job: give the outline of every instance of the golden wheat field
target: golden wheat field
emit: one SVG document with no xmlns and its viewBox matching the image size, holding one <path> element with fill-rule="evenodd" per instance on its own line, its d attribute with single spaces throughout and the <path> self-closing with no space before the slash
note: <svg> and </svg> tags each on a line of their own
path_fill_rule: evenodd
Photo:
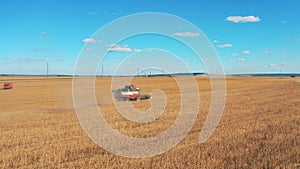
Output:
<svg viewBox="0 0 300 169">
<path fill-rule="evenodd" d="M 210 107 L 211 92 L 209 79 L 205 77 L 197 77 L 200 96 L 200 111 L 192 129 L 184 140 L 175 147 L 164 153 L 153 157 L 141 158 L 128 158 L 115 155 L 98 146 L 87 135 L 81 127 L 73 106 L 72 95 L 72 77 L 29 77 L 14 76 L 10 77 L 0 77 L 0 84 L 9 81 L 14 82 L 14 88 L 10 90 L 0 90 L 0 168 L 300 168 L 300 78 L 258 77 L 227 77 L 226 82 L 227 86 L 226 105 L 220 122 L 214 134 L 204 143 L 198 143 L 199 132 L 202 128 Z M 180 93 L 176 81 L 170 77 L 136 77 L 132 83 L 141 88 L 141 93 L 150 93 L 154 89 L 159 89 L 165 93 L 168 102 L 162 115 L 156 121 L 146 124 L 142 124 L 131 122 L 119 114 L 110 100 L 105 98 L 110 98 L 111 88 L 111 77 L 98 77 L 95 82 L 95 91 L 97 99 L 101 100 L 98 106 L 108 123 L 116 130 L 125 135 L 136 137 L 149 137 L 154 136 L 164 131 L 171 126 L 178 114 L 180 107 Z M 139 110 L 144 111 L 150 108 L 149 100 L 130 102 Z"/>
</svg>

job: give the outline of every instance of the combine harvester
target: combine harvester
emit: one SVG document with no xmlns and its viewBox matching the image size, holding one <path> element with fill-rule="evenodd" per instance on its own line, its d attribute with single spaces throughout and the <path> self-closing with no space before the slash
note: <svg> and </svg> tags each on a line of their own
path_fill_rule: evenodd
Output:
<svg viewBox="0 0 300 169">
<path fill-rule="evenodd" d="M 12 89 L 13 87 L 13 83 L 11 82 L 6 82 L 5 84 L 4 82 L 3 89 L 7 90 L 5 89 Z"/>
<path fill-rule="evenodd" d="M 135 87 L 134 85 L 126 85 L 124 88 L 115 90 L 112 91 L 114 99 L 117 101 L 125 101 L 142 100 L 151 99 L 151 96 L 146 94 L 141 94 L 139 93 L 140 89 Z"/>
</svg>

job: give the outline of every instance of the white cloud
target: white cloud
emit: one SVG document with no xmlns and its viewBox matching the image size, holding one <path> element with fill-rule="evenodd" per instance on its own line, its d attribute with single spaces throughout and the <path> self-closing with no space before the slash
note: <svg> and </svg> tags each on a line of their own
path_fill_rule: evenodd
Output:
<svg viewBox="0 0 300 169">
<path fill-rule="evenodd" d="M 248 50 L 244 50 L 243 52 L 242 50 L 242 54 L 250 54 L 252 53 Z"/>
<path fill-rule="evenodd" d="M 288 37 L 284 37 L 283 40 L 292 41 L 299 41 L 300 39 L 299 37 L 289 38 Z"/>
<path fill-rule="evenodd" d="M 106 46 L 109 53 L 110 52 L 134 52 L 138 53 L 142 51 L 141 49 L 133 49 L 129 47 L 129 45 L 124 44 L 126 45 L 111 44 L 110 44 Z"/>
<path fill-rule="evenodd" d="M 285 62 L 280 64 L 272 63 L 268 65 L 267 66 L 267 67 L 271 67 L 278 68 L 285 66 L 286 66 L 290 65 L 288 64 Z"/>
<path fill-rule="evenodd" d="M 100 40 L 96 40 L 92 38 L 85 38 L 87 39 L 83 39 L 82 42 L 87 43 L 94 43 L 99 42 L 100 43 L 104 41 Z"/>
<path fill-rule="evenodd" d="M 53 38 L 50 36 L 46 36 L 45 39 L 47 40 L 51 40 Z"/>
<path fill-rule="evenodd" d="M 230 16 L 226 18 L 226 20 L 231 22 L 238 23 L 254 22 L 258 22 L 262 20 L 259 18 L 259 17 L 251 15 L 247 16 Z"/>
<path fill-rule="evenodd" d="M 244 58 L 238 58 L 237 61 L 240 62 L 245 62 L 247 60 Z"/>
<path fill-rule="evenodd" d="M 64 61 L 64 57 L 60 55 L 57 55 L 53 57 L 54 59 L 62 61 L 63 59 Z"/>
<path fill-rule="evenodd" d="M 205 62 L 210 62 L 212 60 L 210 58 L 206 57 L 204 57 L 203 60 Z"/>
<path fill-rule="evenodd" d="M 219 43 L 219 40 L 213 40 L 213 43 Z"/>
<path fill-rule="evenodd" d="M 134 49 L 134 52 L 138 53 L 142 51 L 141 49 Z"/>
<path fill-rule="evenodd" d="M 269 67 L 277 67 L 275 68 L 280 67 L 280 64 L 276 64 L 272 63 L 267 66 Z"/>
<path fill-rule="evenodd" d="M 105 46 L 108 48 L 111 48 L 119 45 L 115 44 L 110 44 Z"/>
<path fill-rule="evenodd" d="M 230 55 L 235 57 L 241 55 L 239 54 L 233 53 L 235 54 L 232 54 Z"/>
<path fill-rule="evenodd" d="M 41 58 L 29 57 L 25 57 L 18 59 L 18 62 L 22 64 L 26 64 L 34 62 L 43 62 L 52 60 L 55 61 L 65 61 L 64 57 L 60 55 L 57 55 L 53 56 L 46 56 Z"/>
<path fill-rule="evenodd" d="M 39 36 L 39 39 L 44 40 L 51 40 L 52 39 L 52 35 L 51 37 L 47 32 L 44 31 L 40 33 L 42 34 Z"/>
<path fill-rule="evenodd" d="M 216 46 L 218 48 L 223 48 L 232 47 L 234 45 L 230 44 L 224 44 Z"/>
<path fill-rule="evenodd" d="M 123 45 L 123 46 L 115 44 L 110 44 L 112 45 L 108 45 L 108 49 L 106 49 L 110 52 L 132 52 L 133 50 L 127 45 Z"/>
<path fill-rule="evenodd" d="M 185 32 L 178 32 L 173 34 L 174 36 L 183 37 L 197 37 L 201 35 L 200 33 Z"/>
<path fill-rule="evenodd" d="M 38 58 L 34 58 L 24 57 L 25 58 L 21 58 L 17 61 L 22 64 L 26 64 L 32 62 L 33 62 L 48 61 L 49 59 L 49 57 Z"/>
<path fill-rule="evenodd" d="M 265 54 L 269 54 L 271 52 L 267 50 L 264 51 Z"/>
</svg>

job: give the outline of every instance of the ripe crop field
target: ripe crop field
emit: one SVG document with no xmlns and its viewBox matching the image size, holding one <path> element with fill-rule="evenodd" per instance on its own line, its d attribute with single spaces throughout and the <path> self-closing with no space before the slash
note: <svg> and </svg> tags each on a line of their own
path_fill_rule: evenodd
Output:
<svg viewBox="0 0 300 169">
<path fill-rule="evenodd" d="M 228 77 L 226 81 L 227 85 L 226 105 L 220 122 L 214 134 L 204 143 L 198 143 L 199 134 L 203 126 L 210 107 L 211 91 L 209 78 L 203 77 L 197 77 L 200 96 L 200 110 L 193 128 L 181 143 L 164 153 L 153 157 L 143 158 L 128 158 L 115 155 L 98 146 L 87 135 L 81 127 L 73 106 L 72 97 L 72 77 L 20 77 L 0 77 L 0 84 L 9 81 L 14 82 L 14 88 L 10 90 L 0 90 L 0 168 L 285 168 L 300 168 L 300 78 L 256 77 Z M 142 93 L 150 94 L 152 90 L 159 89 L 165 93 L 168 102 L 162 115 L 156 121 L 146 124 L 131 122 L 118 113 L 111 99 L 111 77 L 98 77 L 95 82 L 95 92 L 99 108 L 106 120 L 114 129 L 123 134 L 133 137 L 151 137 L 163 132 L 173 124 L 180 110 L 180 92 L 175 80 L 170 77 L 140 77 L 133 79 L 133 83 L 140 88 Z M 149 109 L 151 105 L 149 100 L 131 102 L 137 110 L 145 111 Z"/>
</svg>

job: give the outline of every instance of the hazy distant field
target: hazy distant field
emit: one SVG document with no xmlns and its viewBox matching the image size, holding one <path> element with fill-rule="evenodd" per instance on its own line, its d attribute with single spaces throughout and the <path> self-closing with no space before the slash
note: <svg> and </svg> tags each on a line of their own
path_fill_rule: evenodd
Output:
<svg viewBox="0 0 300 169">
<path fill-rule="evenodd" d="M 300 168 L 300 78 L 256 77 L 228 77 L 227 82 L 227 100 L 225 110 L 218 128 L 210 139 L 202 144 L 198 143 L 199 134 L 210 106 L 210 84 L 208 79 L 203 77 L 197 79 L 200 90 L 201 99 L 199 116 L 190 134 L 178 145 L 174 148 L 161 155 L 149 158 L 135 159 L 121 157 L 114 155 L 99 147 L 91 141 L 81 128 L 73 107 L 72 98 L 72 78 L 32 77 L 0 77 L 1 87 L 4 81 L 14 81 L 14 90 L 0 90 L 0 168 L 112 168 L 255 168 L 274 168 L 279 167 Z M 149 137 L 161 133 L 173 123 L 179 111 L 180 96 L 177 85 L 173 79 L 168 77 L 156 77 L 146 78 L 134 78 L 134 84 L 141 88 L 143 93 L 149 93 L 154 89 L 160 89 L 165 92 L 168 102 L 165 113 L 156 121 L 145 125 L 130 122 L 116 112 L 110 99 L 110 78 L 97 78 L 96 83 L 96 93 L 100 108 L 109 124 L 121 133 L 131 136 L 142 137 Z M 137 109 L 145 111 L 150 107 L 149 101 L 132 102 Z"/>
</svg>

